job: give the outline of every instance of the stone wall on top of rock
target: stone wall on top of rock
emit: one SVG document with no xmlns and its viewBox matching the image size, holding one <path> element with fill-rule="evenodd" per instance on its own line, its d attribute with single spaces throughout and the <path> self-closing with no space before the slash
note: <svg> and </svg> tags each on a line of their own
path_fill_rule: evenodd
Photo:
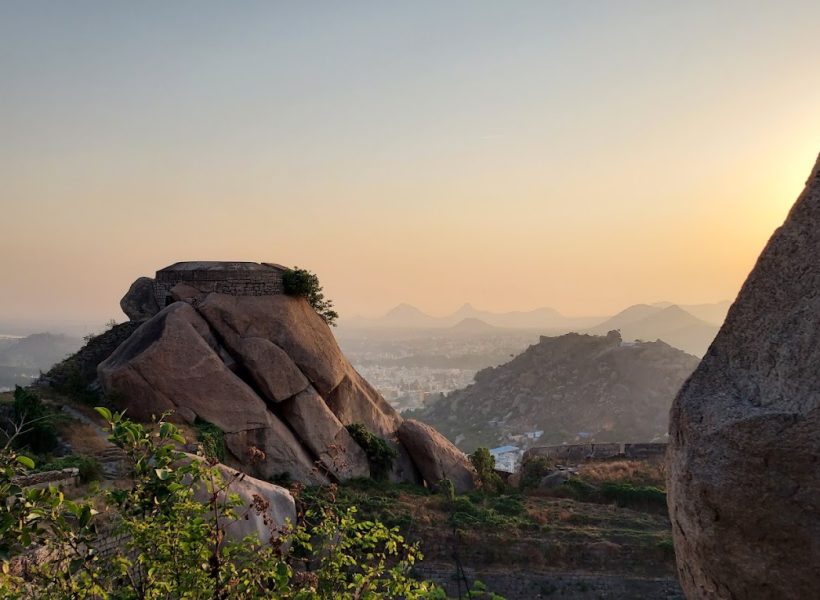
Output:
<svg viewBox="0 0 820 600">
<path fill-rule="evenodd" d="M 814 598 L 820 585 L 820 359 L 820 159 L 784 225 L 775 232 L 744 285 L 721 330 L 698 368 L 682 389 L 671 410 L 668 462 L 669 504 L 681 584 L 689 599 L 755 599 Z"/>
<path fill-rule="evenodd" d="M 102 388 L 134 417 L 144 421 L 169 409 L 182 422 L 208 421 L 223 430 L 230 456 L 227 462 L 258 478 L 269 479 L 286 475 L 312 485 L 370 475 L 366 452 L 348 434 L 346 426 L 359 422 L 398 451 L 391 478 L 396 481 L 421 482 L 420 467 L 429 485 L 437 484 L 442 472 L 458 481 L 460 489 L 472 489 L 472 479 L 462 473 L 466 459 L 435 431 L 423 446 L 405 443 L 399 434 L 402 418 L 356 371 L 341 352 L 328 325 L 304 299 L 285 295 L 230 295 L 215 293 L 194 294 L 180 287 L 174 294 L 188 301 L 176 301 L 145 322 L 97 368 Z M 432 471 L 426 468 L 435 453 L 448 457 L 445 465 L 460 465 L 457 471 Z"/>
<path fill-rule="evenodd" d="M 288 269 L 278 264 L 241 261 L 185 261 L 175 263 L 156 272 L 155 278 L 141 277 L 134 281 L 119 303 L 123 311 L 131 321 L 141 321 L 151 318 L 161 310 L 175 301 L 184 300 L 213 293 L 242 296 L 260 296 L 280 294 L 284 293 L 283 276 Z"/>
</svg>

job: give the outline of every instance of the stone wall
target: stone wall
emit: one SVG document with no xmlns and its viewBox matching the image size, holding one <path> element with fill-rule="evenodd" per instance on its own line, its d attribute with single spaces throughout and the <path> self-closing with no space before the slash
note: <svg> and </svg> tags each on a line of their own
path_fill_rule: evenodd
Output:
<svg viewBox="0 0 820 600">
<path fill-rule="evenodd" d="M 667 443 L 631 443 L 624 446 L 624 457 L 632 459 L 653 459 L 651 458 L 661 459 L 665 458 L 667 447 Z"/>
<path fill-rule="evenodd" d="M 536 457 L 546 457 L 558 461 L 580 462 L 616 458 L 622 458 L 640 460 L 653 459 L 663 459 L 666 452 L 667 443 L 609 443 L 591 444 L 579 444 L 533 447 L 526 451 L 523 458 L 524 462 Z"/>
<path fill-rule="evenodd" d="M 610 443 L 596 444 L 590 443 L 588 444 L 580 444 L 534 447 L 526 451 L 523 458 L 524 462 L 536 457 L 545 457 L 560 461 L 582 462 L 588 460 L 613 458 L 621 455 L 621 444 L 615 443 Z"/>
<path fill-rule="evenodd" d="M 166 301 L 171 289 L 179 283 L 186 283 L 205 293 L 213 292 L 230 295 L 241 296 L 257 296 L 283 294 L 282 272 L 277 269 L 254 271 L 218 271 L 214 270 L 200 271 L 183 271 L 157 272 L 154 284 L 154 292 L 157 304 L 161 308 L 166 306 Z"/>
<path fill-rule="evenodd" d="M 673 578 L 643 578 L 612 574 L 573 572 L 528 571 L 524 572 L 506 571 L 480 571 L 465 569 L 466 579 L 471 587 L 476 580 L 481 581 L 488 590 L 509 600 L 532 600 L 544 598 L 560 598 L 564 600 L 622 600 L 633 599 L 684 600 L 678 581 Z M 445 589 L 449 597 L 466 597 L 464 580 L 458 578 L 453 565 L 423 563 L 414 567 L 414 576 L 420 579 L 433 581 Z"/>
<path fill-rule="evenodd" d="M 78 487 L 80 483 L 79 473 L 79 469 L 73 467 L 60 470 L 52 471 L 38 472 L 14 478 L 14 483 L 23 488 L 46 488 L 50 486 L 54 486 L 66 491 Z"/>
</svg>

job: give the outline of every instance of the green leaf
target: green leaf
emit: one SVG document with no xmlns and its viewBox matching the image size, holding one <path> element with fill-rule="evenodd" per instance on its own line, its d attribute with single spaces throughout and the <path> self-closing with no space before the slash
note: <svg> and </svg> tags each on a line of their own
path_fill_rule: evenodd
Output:
<svg viewBox="0 0 820 600">
<path fill-rule="evenodd" d="M 165 481 L 169 479 L 172 473 L 171 469 L 165 468 L 160 469 L 155 469 L 155 474 L 160 480 Z"/>
<path fill-rule="evenodd" d="M 85 505 L 82 509 L 81 516 L 80 514 L 79 521 L 80 527 L 85 528 L 89 524 L 92 514 L 90 505 Z"/>
<path fill-rule="evenodd" d="M 35 465 L 34 461 L 30 458 L 26 456 L 20 456 L 16 457 L 17 462 L 29 469 L 34 469 Z"/>
<path fill-rule="evenodd" d="M 112 414 L 109 409 L 108 409 L 104 407 L 95 407 L 96 412 L 101 416 L 109 423 L 112 419 Z"/>
</svg>

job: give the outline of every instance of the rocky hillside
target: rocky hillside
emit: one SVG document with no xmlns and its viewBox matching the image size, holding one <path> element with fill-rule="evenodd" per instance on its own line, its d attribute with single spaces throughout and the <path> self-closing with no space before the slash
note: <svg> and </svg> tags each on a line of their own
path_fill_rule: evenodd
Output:
<svg viewBox="0 0 820 600">
<path fill-rule="evenodd" d="M 432 404 L 407 415 L 431 424 L 465 450 L 470 451 L 479 446 L 497 446 L 527 432 L 544 431 L 538 444 L 558 444 L 583 439 L 587 441 L 648 441 L 664 436 L 667 430 L 669 409 L 678 390 L 699 363 L 697 358 L 661 342 L 624 343 L 617 331 L 604 336 L 569 334 L 557 337 L 546 337 L 506 364 L 480 371 L 475 378 L 475 383 Z"/>
</svg>

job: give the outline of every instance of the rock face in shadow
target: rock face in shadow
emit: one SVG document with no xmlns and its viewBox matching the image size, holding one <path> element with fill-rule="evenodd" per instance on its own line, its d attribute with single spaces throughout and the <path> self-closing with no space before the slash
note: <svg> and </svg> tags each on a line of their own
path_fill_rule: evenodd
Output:
<svg viewBox="0 0 820 600">
<path fill-rule="evenodd" d="M 681 584 L 689 599 L 775 599 L 816 597 L 820 584 L 820 363 L 820 163 L 818 159 L 804 190 L 783 226 L 775 232 L 744 285 L 721 330 L 700 365 L 678 395 L 671 410 L 668 483 L 670 511 Z"/>
<path fill-rule="evenodd" d="M 285 295 L 242 296 L 213 293 L 193 295 L 176 286 L 172 295 L 181 298 L 146 321 L 97 368 L 104 391 L 132 416 L 142 421 L 170 410 L 178 420 L 193 423 L 200 418 L 222 429 L 230 456 L 227 462 L 258 478 L 269 479 L 285 475 L 313 485 L 370 475 L 366 452 L 350 436 L 345 427 L 359 422 L 399 451 L 390 479 L 420 483 L 419 468 L 438 453 L 452 463 L 454 447 L 440 435 L 431 436 L 423 446 L 403 444 L 398 432 L 403 421 L 396 411 L 358 374 L 340 350 L 329 327 L 305 300 Z M 472 489 L 465 478 L 461 489 Z M 432 486 L 439 479 L 426 479 Z"/>
<path fill-rule="evenodd" d="M 153 279 L 146 277 L 140 277 L 131 285 L 127 293 L 123 297 L 120 302 L 120 307 L 130 320 L 135 321 L 139 321 L 147 319 L 160 312 L 154 294 L 154 286 Z"/>
</svg>

